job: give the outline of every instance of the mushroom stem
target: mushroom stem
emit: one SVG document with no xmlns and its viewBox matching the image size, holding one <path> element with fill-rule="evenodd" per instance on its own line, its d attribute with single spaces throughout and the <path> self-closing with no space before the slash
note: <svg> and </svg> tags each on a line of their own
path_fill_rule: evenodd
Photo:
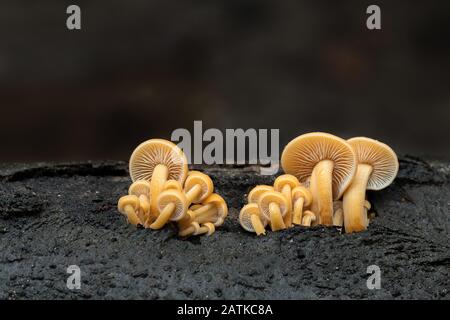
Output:
<svg viewBox="0 0 450 320">
<path fill-rule="evenodd" d="M 149 198 L 145 195 L 141 194 L 139 197 L 140 209 L 138 215 L 142 222 L 146 221 L 150 212 L 150 202 Z"/>
<path fill-rule="evenodd" d="M 317 219 L 315 214 L 312 212 L 307 210 L 307 211 L 304 212 L 304 215 L 302 219 L 302 225 L 305 226 L 309 227 L 311 226 L 311 222 L 315 221 Z"/>
<path fill-rule="evenodd" d="M 278 204 L 272 201 L 269 205 L 269 209 L 271 225 L 272 231 L 276 231 L 281 230 L 286 228 L 281 212 L 280 208 Z"/>
<path fill-rule="evenodd" d="M 257 235 L 261 235 L 261 234 L 265 235 L 266 231 L 264 226 L 259 216 L 255 214 L 252 214 L 251 217 L 251 223 Z"/>
<path fill-rule="evenodd" d="M 141 223 L 141 222 L 135 210 L 132 205 L 127 205 L 124 207 L 124 211 L 126 215 L 129 222 L 130 223 L 135 226 Z"/>
<path fill-rule="evenodd" d="M 197 230 L 194 234 L 195 235 L 199 235 L 203 234 L 212 235 L 210 234 L 214 233 L 215 229 L 214 225 L 211 223 L 209 223 L 209 227 L 205 225 L 203 225 L 199 228 Z"/>
<path fill-rule="evenodd" d="M 173 203 L 168 203 L 160 213 L 156 219 L 149 227 L 152 229 L 161 229 L 167 222 L 169 220 L 175 209 L 175 204 Z"/>
<path fill-rule="evenodd" d="M 287 185 L 284 185 L 281 191 L 281 193 L 285 196 L 288 201 L 288 206 L 287 211 L 283 219 L 286 227 L 288 227 L 288 228 L 292 226 L 292 189 L 290 185 L 289 184 L 285 184 Z"/>
<path fill-rule="evenodd" d="M 297 225 L 300 225 L 302 221 L 303 207 L 304 203 L 304 199 L 302 196 L 295 201 L 293 211 L 293 223 Z"/>
<path fill-rule="evenodd" d="M 346 233 L 358 232 L 366 229 L 368 224 L 367 221 L 367 216 L 364 205 L 365 205 L 365 196 L 367 184 L 373 170 L 372 165 L 362 164 L 358 164 L 355 176 L 351 184 L 343 196 L 344 220 L 344 224 Z"/>
<path fill-rule="evenodd" d="M 168 176 L 168 167 L 162 164 L 157 164 L 153 171 L 151 180 L 150 185 L 151 183 L 151 188 L 150 213 L 155 217 L 157 217 L 159 213 L 158 212 L 157 200 L 159 193 L 163 191 L 164 185 L 167 180 Z"/>
<path fill-rule="evenodd" d="M 193 216 L 196 217 L 202 216 L 204 215 L 208 215 L 212 213 L 215 213 L 216 207 L 213 203 L 208 203 L 199 208 L 200 209 L 193 210 Z"/>
<path fill-rule="evenodd" d="M 333 206 L 332 175 L 334 166 L 334 162 L 330 160 L 322 160 L 314 167 L 311 178 L 311 189 L 315 198 L 313 195 L 312 211 L 318 216 L 316 220 L 318 223 L 329 226 L 333 224 Z"/>
<path fill-rule="evenodd" d="M 201 194 L 202 190 L 202 188 L 200 184 L 196 184 L 186 192 L 186 197 L 188 201 L 188 204 L 190 204 Z"/>
<path fill-rule="evenodd" d="M 185 237 L 191 235 L 195 232 L 196 228 L 195 227 L 191 225 L 192 226 L 190 226 L 179 231 L 178 235 L 181 237 Z"/>
<path fill-rule="evenodd" d="M 214 212 L 207 215 L 202 215 L 195 218 L 194 220 L 200 224 L 203 223 L 209 222 L 215 218 L 216 213 Z"/>
</svg>

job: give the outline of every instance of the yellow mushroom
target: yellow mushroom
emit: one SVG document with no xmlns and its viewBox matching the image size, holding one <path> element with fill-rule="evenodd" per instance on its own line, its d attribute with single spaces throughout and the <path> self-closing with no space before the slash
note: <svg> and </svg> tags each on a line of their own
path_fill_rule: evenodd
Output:
<svg viewBox="0 0 450 320">
<path fill-rule="evenodd" d="M 265 228 L 267 224 L 267 220 L 261 214 L 258 205 L 255 203 L 249 203 L 242 208 L 239 215 L 239 220 L 242 227 L 247 231 L 255 233 L 258 235 L 265 235 L 266 233 Z"/>
<path fill-rule="evenodd" d="M 284 222 L 287 228 L 292 226 L 293 215 L 292 212 L 293 211 L 292 204 L 292 190 L 296 187 L 300 186 L 300 183 L 296 177 L 290 174 L 285 174 L 276 178 L 274 182 L 274 189 L 277 191 L 282 193 L 286 198 L 288 202 L 288 207 L 287 212 L 284 218 Z"/>
<path fill-rule="evenodd" d="M 267 185 L 256 185 L 249 193 L 247 199 L 248 199 L 248 203 L 258 203 L 259 199 L 260 196 L 267 191 L 274 191 L 274 187 Z"/>
<path fill-rule="evenodd" d="M 214 189 L 213 183 L 210 177 L 206 174 L 199 172 L 189 174 L 184 184 L 184 191 L 189 205 L 192 203 L 200 203 L 204 200 L 211 195 Z"/>
<path fill-rule="evenodd" d="M 344 224 L 346 233 L 356 232 L 365 230 L 368 225 L 366 209 L 364 207 L 365 202 L 366 190 L 380 190 L 390 185 L 397 175 L 398 169 L 398 160 L 394 151 L 387 145 L 376 140 L 363 137 L 358 137 L 347 140 L 352 147 L 357 157 L 357 168 L 355 176 L 351 184 L 345 192 L 343 196 L 344 220 Z"/>
<path fill-rule="evenodd" d="M 128 222 L 136 226 L 141 223 L 141 222 L 137 214 L 138 209 L 139 211 L 140 204 L 139 199 L 137 196 L 133 195 L 127 195 L 122 197 L 121 197 L 118 202 L 118 211 L 123 214 L 127 217 Z"/>
<path fill-rule="evenodd" d="M 192 211 L 193 212 L 192 216 L 194 220 L 201 224 L 208 222 L 212 222 L 216 227 L 222 225 L 224 222 L 224 220 L 228 214 L 228 208 L 226 203 L 224 199 L 219 195 L 214 193 L 207 198 L 203 201 L 202 206 Z"/>
<path fill-rule="evenodd" d="M 163 227 L 169 220 L 174 221 L 178 221 L 184 217 L 188 209 L 188 203 L 186 198 L 184 194 L 177 190 L 173 189 L 169 189 L 164 191 L 160 193 L 157 200 L 158 210 L 160 213 L 156 219 L 149 227 L 152 229 L 159 229 Z"/>
<path fill-rule="evenodd" d="M 332 225 L 333 211 L 332 201 L 340 198 L 346 189 L 350 184 L 356 171 L 356 156 L 350 144 L 338 137 L 326 133 L 316 132 L 302 135 L 289 142 L 283 151 L 281 158 L 281 164 L 284 171 L 297 177 L 302 182 L 306 181 L 310 176 L 310 188 L 313 198 L 311 209 L 317 216 L 316 222 L 325 225 Z"/>
<path fill-rule="evenodd" d="M 130 175 L 133 181 L 140 180 L 146 180 L 151 182 L 150 213 L 155 218 L 159 215 L 157 201 L 159 193 L 162 191 L 167 180 L 171 179 L 183 183 L 186 178 L 188 170 L 187 160 L 182 150 L 170 141 L 159 139 L 151 139 L 140 144 L 133 152 L 130 158 L 129 165 Z"/>
<path fill-rule="evenodd" d="M 316 214 L 309 210 L 306 210 L 303 214 L 302 221 L 302 225 L 305 226 L 310 227 L 312 222 L 314 222 L 316 219 Z"/>
<path fill-rule="evenodd" d="M 286 228 L 285 224 L 283 219 L 287 212 L 288 206 L 288 202 L 284 195 L 276 191 L 267 191 L 260 196 L 258 203 L 259 210 L 266 220 L 270 221 L 272 231 L 276 231 L 281 230 Z"/>
<path fill-rule="evenodd" d="M 134 195 L 138 197 L 140 204 L 140 208 L 138 211 L 138 217 L 142 222 L 146 222 L 149 217 L 150 213 L 150 189 L 151 187 L 149 182 L 145 180 L 137 180 L 131 184 L 128 191 L 129 195 Z"/>
<path fill-rule="evenodd" d="M 311 193 L 308 188 L 307 188 L 303 186 L 297 186 L 299 187 L 295 187 L 292 191 L 293 211 L 293 223 L 297 225 L 301 225 L 302 222 L 303 208 L 308 206 L 310 205 L 312 201 L 312 197 Z"/>
</svg>

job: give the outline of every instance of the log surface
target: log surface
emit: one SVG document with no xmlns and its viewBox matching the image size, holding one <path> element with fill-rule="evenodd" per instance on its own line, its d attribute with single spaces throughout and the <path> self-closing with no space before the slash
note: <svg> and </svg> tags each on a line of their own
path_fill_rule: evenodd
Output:
<svg viewBox="0 0 450 320">
<path fill-rule="evenodd" d="M 209 237 L 195 237 L 185 240 L 178 238 L 175 227 L 169 226 L 160 231 L 137 229 L 128 224 L 116 208 L 117 199 L 126 192 L 130 182 L 126 164 L 122 162 L 0 164 L 0 299 L 90 299 L 284 299 L 296 298 L 381 299 L 450 299 L 450 240 L 450 164 L 430 162 L 411 157 L 402 157 L 399 174 L 393 184 L 384 190 L 367 194 L 377 215 L 366 232 L 351 235 L 341 234 L 337 228 L 314 227 L 309 229 L 297 227 L 281 232 L 270 232 L 264 237 L 258 237 L 243 230 L 237 220 L 239 210 L 245 202 L 247 192 L 256 184 L 273 184 L 274 176 L 261 176 L 253 167 L 216 167 L 200 168 L 212 177 L 217 192 L 227 200 L 231 212 L 225 224 Z M 81 270 L 81 290 L 69 290 L 66 286 L 68 265 L 78 265 Z M 372 264 L 381 268 L 381 290 L 367 289 L 367 268 Z"/>
</svg>

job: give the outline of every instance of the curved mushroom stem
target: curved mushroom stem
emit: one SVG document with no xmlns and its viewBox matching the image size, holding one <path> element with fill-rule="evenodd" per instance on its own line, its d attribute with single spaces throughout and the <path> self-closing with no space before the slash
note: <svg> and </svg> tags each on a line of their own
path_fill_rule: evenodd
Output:
<svg viewBox="0 0 450 320">
<path fill-rule="evenodd" d="M 136 226 L 141 223 L 141 222 L 135 210 L 132 205 L 127 205 L 124 207 L 124 211 L 126 215 L 128 222 L 135 226 Z"/>
<path fill-rule="evenodd" d="M 313 222 L 317 219 L 315 214 L 313 212 L 309 211 L 305 211 L 304 215 L 302 219 L 302 225 L 305 226 L 310 227 L 312 222 Z"/>
<path fill-rule="evenodd" d="M 270 215 L 271 227 L 272 231 L 276 231 L 281 230 L 286 228 L 281 212 L 280 208 L 278 204 L 272 201 L 269 205 L 269 211 Z"/>
<path fill-rule="evenodd" d="M 177 221 L 178 227 L 181 229 L 183 229 L 189 226 L 194 220 L 194 218 L 193 211 L 189 210 L 188 210 L 186 214 L 181 220 Z"/>
<path fill-rule="evenodd" d="M 367 216 L 364 205 L 365 203 L 365 196 L 367 184 L 373 170 L 372 166 L 365 164 L 358 164 L 355 176 L 350 186 L 344 194 L 343 198 L 344 220 L 344 224 L 346 233 L 358 232 L 367 229 Z"/>
<path fill-rule="evenodd" d="M 142 194 L 139 197 L 140 209 L 138 215 L 141 221 L 144 222 L 146 221 L 150 213 L 150 201 L 148 197 L 146 195 Z"/>
<path fill-rule="evenodd" d="M 215 228 L 214 225 L 210 223 L 209 225 L 210 227 L 203 225 L 193 234 L 196 235 L 200 235 L 205 234 L 210 235 L 215 232 Z"/>
<path fill-rule="evenodd" d="M 189 236 L 193 234 L 194 234 L 194 233 L 196 229 L 194 226 L 190 226 L 188 227 L 183 229 L 179 231 L 178 235 L 181 237 L 184 237 Z"/>
<path fill-rule="evenodd" d="M 266 233 L 266 232 L 265 228 L 259 216 L 255 214 L 252 214 L 250 218 L 251 218 L 251 223 L 257 235 L 265 235 Z"/>
<path fill-rule="evenodd" d="M 284 185 L 281 191 L 281 193 L 285 196 L 288 201 L 288 206 L 287 211 L 283 219 L 286 227 L 288 227 L 288 228 L 292 226 L 292 189 L 290 185 L 289 184 L 285 184 L 287 185 Z"/>
<path fill-rule="evenodd" d="M 169 220 L 175 209 L 175 204 L 173 203 L 168 203 L 160 213 L 156 219 L 149 227 L 152 229 L 161 229 L 167 222 Z"/>
<path fill-rule="evenodd" d="M 330 160 L 322 160 L 314 167 L 311 178 L 311 189 L 313 193 L 313 201 L 311 209 L 316 215 L 316 222 L 328 226 L 333 224 L 333 208 L 332 177 L 334 162 Z"/>
<path fill-rule="evenodd" d="M 304 203 L 304 199 L 302 196 L 295 201 L 293 211 L 293 224 L 300 225 L 302 221 L 303 207 Z"/>
<path fill-rule="evenodd" d="M 159 213 L 158 214 L 157 198 L 159 194 L 163 189 L 168 177 L 168 167 L 162 164 L 158 164 L 154 169 L 152 174 L 151 183 L 150 181 L 151 187 L 150 213 L 152 216 L 157 217 Z"/>
<path fill-rule="evenodd" d="M 190 225 L 179 231 L 179 236 L 184 237 L 192 235 L 196 235 L 209 232 L 210 230 L 209 228 L 203 225 L 202 228 L 198 222 L 195 221 L 190 224 Z"/>
<path fill-rule="evenodd" d="M 196 217 L 207 215 L 210 215 L 211 213 L 215 213 L 217 209 L 216 210 L 216 206 L 212 203 L 208 203 L 199 208 L 195 210 L 193 210 L 193 216 Z"/>
<path fill-rule="evenodd" d="M 195 199 L 201 194 L 202 190 L 202 188 L 200 184 L 195 184 L 192 188 L 187 191 L 186 194 L 185 194 L 189 205 L 190 204 L 193 202 L 194 198 Z"/>
</svg>

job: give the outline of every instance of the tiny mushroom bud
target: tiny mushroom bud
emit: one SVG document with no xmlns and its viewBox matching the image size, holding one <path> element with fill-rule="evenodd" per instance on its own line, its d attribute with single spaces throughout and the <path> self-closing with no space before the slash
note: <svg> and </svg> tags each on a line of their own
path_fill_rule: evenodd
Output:
<svg viewBox="0 0 450 320">
<path fill-rule="evenodd" d="M 133 152 L 130 158 L 129 165 L 130 175 L 133 181 L 140 180 L 145 180 L 150 181 L 151 187 L 150 212 L 155 218 L 159 215 L 157 201 L 159 193 L 163 190 L 165 182 L 169 179 L 177 180 L 182 184 L 186 178 L 188 170 L 187 158 L 179 147 L 169 141 L 161 139 L 151 139 L 140 144 Z"/>
<path fill-rule="evenodd" d="M 344 219 L 344 224 L 346 233 L 356 232 L 365 230 L 368 226 L 366 209 L 364 207 L 366 190 L 380 190 L 390 185 L 397 175 L 398 169 L 398 160 L 394 151 L 387 145 L 376 140 L 363 137 L 358 137 L 347 140 L 352 147 L 357 157 L 357 168 L 355 176 L 352 181 L 351 184 L 345 192 L 343 197 Z"/>
<path fill-rule="evenodd" d="M 333 204 L 334 213 L 333 216 L 333 225 L 335 226 L 342 227 L 343 225 L 344 214 L 343 211 L 343 205 L 342 201 L 334 201 Z"/>
<path fill-rule="evenodd" d="M 247 231 L 255 233 L 258 235 L 265 235 L 266 233 L 265 228 L 267 224 L 267 220 L 261 214 L 258 205 L 255 203 L 249 203 L 242 208 L 240 212 L 239 219 L 241 226 Z"/>
<path fill-rule="evenodd" d="M 260 196 L 264 193 L 268 191 L 274 191 L 274 187 L 266 185 L 257 185 L 249 192 L 248 197 L 248 203 L 258 203 L 259 199 Z"/>
<path fill-rule="evenodd" d="M 157 200 L 158 208 L 160 213 L 157 218 L 150 226 L 151 229 L 159 229 L 163 227 L 169 220 L 173 221 L 177 221 L 183 218 L 186 213 L 188 209 L 187 200 L 185 196 L 182 192 L 173 189 L 169 189 L 164 191 L 160 193 Z"/>
<path fill-rule="evenodd" d="M 339 199 L 350 184 L 356 171 L 356 156 L 350 144 L 338 137 L 326 133 L 316 132 L 302 135 L 289 142 L 284 149 L 281 158 L 281 165 L 285 172 L 294 175 L 302 182 L 306 180 L 311 176 L 310 183 L 310 188 L 313 198 L 311 209 L 314 213 L 318 215 L 316 222 L 324 225 L 332 225 L 333 211 L 333 199 Z"/>
<path fill-rule="evenodd" d="M 296 187 L 300 186 L 300 183 L 296 177 L 290 174 L 285 174 L 276 178 L 274 182 L 274 189 L 277 191 L 282 193 L 286 198 L 288 202 L 288 210 L 284 218 L 285 224 L 288 228 L 292 226 L 292 190 Z"/>
<path fill-rule="evenodd" d="M 121 197 L 118 202 L 118 211 L 126 216 L 128 220 L 131 224 L 135 225 L 141 224 L 141 222 L 137 214 L 138 209 L 139 211 L 140 204 L 139 199 L 137 196 L 133 195 L 127 195 L 122 197 Z"/>
<path fill-rule="evenodd" d="M 316 216 L 312 211 L 308 210 L 307 210 L 303 213 L 302 224 L 303 226 L 307 226 L 309 227 L 311 226 L 311 222 L 314 222 L 316 220 Z"/>
<path fill-rule="evenodd" d="M 293 211 L 293 223 L 297 225 L 301 225 L 302 221 L 303 208 L 308 206 L 310 205 L 312 201 L 312 197 L 311 193 L 308 188 L 307 188 L 303 186 L 297 186 L 299 187 L 295 187 L 292 191 Z"/>
<path fill-rule="evenodd" d="M 140 202 L 140 210 L 138 210 L 138 215 L 141 221 L 145 221 L 149 218 L 150 210 L 150 187 L 151 187 L 149 182 L 145 180 L 137 180 L 130 186 L 128 191 L 129 195 L 134 195 L 138 197 Z"/>
<path fill-rule="evenodd" d="M 211 195 L 214 189 L 213 183 L 210 177 L 203 173 L 199 172 L 195 172 L 188 175 L 184 185 L 184 191 L 189 205 L 192 203 L 200 203 L 204 200 Z"/>
<path fill-rule="evenodd" d="M 258 202 L 258 206 L 262 215 L 266 219 L 270 221 L 272 231 L 276 231 L 281 230 L 286 228 L 283 218 L 286 215 L 288 207 L 288 202 L 284 195 L 278 192 L 274 191 L 267 191 L 261 195 Z"/>
</svg>

